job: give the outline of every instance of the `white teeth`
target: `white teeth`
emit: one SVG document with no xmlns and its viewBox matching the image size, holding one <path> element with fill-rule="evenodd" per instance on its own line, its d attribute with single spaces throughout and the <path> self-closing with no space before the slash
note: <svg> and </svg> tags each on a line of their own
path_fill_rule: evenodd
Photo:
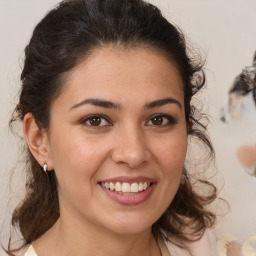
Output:
<svg viewBox="0 0 256 256">
<path fill-rule="evenodd" d="M 139 184 L 139 191 L 143 191 L 144 187 L 143 183 L 141 181 Z"/>
<path fill-rule="evenodd" d="M 120 182 L 117 182 L 115 185 L 115 191 L 120 192 L 122 191 L 122 186 Z"/>
<path fill-rule="evenodd" d="M 133 183 L 131 184 L 131 188 L 130 192 L 136 192 L 136 194 L 139 190 L 139 184 L 137 183 Z"/>
<path fill-rule="evenodd" d="M 140 183 L 135 182 L 131 184 L 126 182 L 123 183 L 119 182 L 113 183 L 115 182 L 102 182 L 101 185 L 106 188 L 110 190 L 122 193 L 136 193 L 140 192 L 149 188 L 150 184 L 151 183 L 145 182 L 138 182 Z"/>
<path fill-rule="evenodd" d="M 114 190 L 115 188 L 115 187 L 114 183 L 110 182 L 110 187 L 109 185 L 110 189 L 110 190 Z"/>
<path fill-rule="evenodd" d="M 123 183 L 122 186 L 122 192 L 124 193 L 128 192 L 127 193 L 131 192 L 131 187 L 129 183 Z"/>
</svg>

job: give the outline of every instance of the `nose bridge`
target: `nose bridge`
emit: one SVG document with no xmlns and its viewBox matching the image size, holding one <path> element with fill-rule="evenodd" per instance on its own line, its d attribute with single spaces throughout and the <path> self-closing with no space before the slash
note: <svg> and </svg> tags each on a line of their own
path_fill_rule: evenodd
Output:
<svg viewBox="0 0 256 256">
<path fill-rule="evenodd" d="M 112 157 L 115 162 L 120 163 L 126 164 L 132 168 L 136 168 L 149 160 L 150 154 L 149 150 L 147 146 L 146 139 L 142 129 L 139 125 L 129 123 L 131 124 L 120 128 L 115 138 L 114 147 L 112 154 Z"/>
</svg>

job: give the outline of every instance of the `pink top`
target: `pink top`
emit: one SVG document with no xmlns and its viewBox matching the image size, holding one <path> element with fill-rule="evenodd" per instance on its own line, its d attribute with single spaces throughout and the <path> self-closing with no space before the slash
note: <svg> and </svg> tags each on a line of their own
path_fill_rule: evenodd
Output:
<svg viewBox="0 0 256 256">
<path fill-rule="evenodd" d="M 217 256 L 219 255 L 217 250 L 216 239 L 215 235 L 209 230 L 206 230 L 204 234 L 201 239 L 197 241 L 190 244 L 189 247 L 191 254 L 187 251 L 176 246 L 170 243 L 166 244 L 169 251 L 172 256 Z"/>
</svg>

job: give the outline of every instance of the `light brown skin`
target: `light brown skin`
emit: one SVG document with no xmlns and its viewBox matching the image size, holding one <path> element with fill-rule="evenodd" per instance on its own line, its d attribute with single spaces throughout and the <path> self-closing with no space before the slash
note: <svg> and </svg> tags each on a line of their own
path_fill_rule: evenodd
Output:
<svg viewBox="0 0 256 256">
<path fill-rule="evenodd" d="M 231 241 L 228 245 L 227 254 L 227 256 L 243 256 L 241 246 L 240 244 L 234 241 L 232 243 Z"/>
<path fill-rule="evenodd" d="M 64 84 L 64 90 L 51 106 L 51 121 L 49 131 L 39 130 L 36 125 L 33 117 L 29 112 L 24 119 L 24 133 L 31 151 L 41 166 L 46 162 L 49 170 L 54 169 L 58 180 L 58 192 L 60 204 L 60 217 L 56 224 L 40 238 L 32 244 L 39 256 L 60 256 L 71 255 L 82 256 L 95 255 L 102 256 L 106 255 L 119 256 L 137 255 L 160 256 L 160 251 L 151 232 L 151 226 L 163 213 L 172 201 L 179 186 L 187 147 L 187 126 L 185 118 L 183 86 L 180 75 L 176 67 L 163 55 L 153 50 L 140 48 L 128 50 L 109 47 L 104 47 L 94 51 L 91 57 L 81 63 L 72 71 L 68 75 Z M 154 179 L 157 183 L 153 192 L 149 198 L 141 204 L 129 206 L 121 205 L 108 197 L 98 183 L 103 180 L 113 178 L 119 176 L 127 176 L 131 177 L 144 176 Z M 71 109 L 75 104 L 89 98 L 99 98 L 113 102 L 121 107 L 120 109 L 106 108 L 87 104 Z M 99 127 L 92 126 L 89 122 L 83 123 L 78 121 L 91 114 L 103 114 L 111 119 L 111 127 L 106 120 L 102 119 Z M 160 126 L 152 122 L 152 116 L 159 113 L 169 115 L 177 120 L 177 124 L 172 124 L 164 117 Z M 161 106 L 150 108 L 145 107 L 148 103 L 164 98 L 174 98 L 178 103 L 167 103 Z"/>
<path fill-rule="evenodd" d="M 237 150 L 237 157 L 241 165 L 247 170 L 251 170 L 255 169 L 256 171 L 256 145 L 241 145 Z"/>
</svg>

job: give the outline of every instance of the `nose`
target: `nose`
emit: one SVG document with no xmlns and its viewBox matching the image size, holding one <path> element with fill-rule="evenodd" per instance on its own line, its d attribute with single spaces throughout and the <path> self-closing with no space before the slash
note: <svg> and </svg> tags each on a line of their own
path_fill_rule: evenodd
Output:
<svg viewBox="0 0 256 256">
<path fill-rule="evenodd" d="M 121 131 L 115 136 L 114 141 L 114 145 L 112 153 L 112 159 L 115 163 L 127 165 L 129 168 L 135 169 L 141 166 L 146 163 L 150 160 L 151 154 L 149 149 L 147 145 L 147 141 L 145 136 L 144 136 L 142 131 L 138 128 L 128 128 Z"/>
</svg>

